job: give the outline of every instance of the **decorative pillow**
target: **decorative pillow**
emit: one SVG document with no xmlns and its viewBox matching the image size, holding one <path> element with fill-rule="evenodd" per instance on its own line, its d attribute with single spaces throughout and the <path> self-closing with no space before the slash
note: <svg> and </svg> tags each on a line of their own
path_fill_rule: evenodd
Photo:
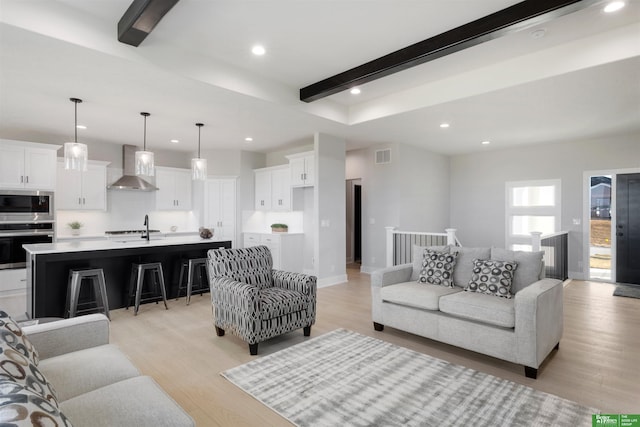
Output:
<svg viewBox="0 0 640 427">
<path fill-rule="evenodd" d="M 511 291 L 513 295 L 533 283 L 543 278 L 544 266 L 543 261 L 544 251 L 536 252 L 515 251 L 499 248 L 492 248 L 490 260 L 515 261 L 518 267 L 514 275 Z"/>
<path fill-rule="evenodd" d="M 452 288 L 454 286 L 453 279 L 453 271 L 457 257 L 457 253 L 444 253 L 426 249 L 424 251 L 422 267 L 419 277 L 418 282 L 443 286 Z"/>
<path fill-rule="evenodd" d="M 6 312 L 0 310 L 0 343 L 4 342 L 28 358 L 33 364 L 37 366 L 39 362 L 39 357 L 38 353 L 20 327 Z"/>
<path fill-rule="evenodd" d="M 0 425 L 5 426 L 32 426 L 71 427 L 72 425 L 66 417 L 59 410 L 48 401 L 37 394 L 19 384 L 7 381 L 0 381 Z"/>
<path fill-rule="evenodd" d="M 412 262 L 413 266 L 412 273 L 410 280 L 413 281 L 417 281 L 419 277 L 422 267 L 424 251 L 428 249 L 434 251 L 445 253 L 450 253 L 450 246 L 424 246 L 412 245 Z"/>
<path fill-rule="evenodd" d="M 39 395 L 56 407 L 58 407 L 57 395 L 53 387 L 39 369 L 25 356 L 21 352 L 3 342 L 0 345 L 0 381 L 10 381 L 20 385 L 29 390 Z"/>
<path fill-rule="evenodd" d="M 489 260 L 481 260 L 477 259 L 473 261 L 473 270 L 471 279 L 468 285 L 464 290 L 467 291 L 493 295 L 510 299 L 511 295 L 510 291 L 515 271 L 517 267 L 517 262 Z"/>
</svg>

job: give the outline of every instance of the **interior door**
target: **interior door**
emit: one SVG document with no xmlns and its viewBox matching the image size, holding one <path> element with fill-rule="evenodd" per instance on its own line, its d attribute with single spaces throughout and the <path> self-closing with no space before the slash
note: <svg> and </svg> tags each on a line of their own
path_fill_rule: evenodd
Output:
<svg viewBox="0 0 640 427">
<path fill-rule="evenodd" d="M 616 206 L 616 228 L 617 246 L 616 265 L 617 269 L 616 276 L 616 281 L 621 283 L 640 284 L 640 214 L 640 174 L 620 174 L 616 176 L 617 188 L 616 195 L 617 199 Z"/>
</svg>

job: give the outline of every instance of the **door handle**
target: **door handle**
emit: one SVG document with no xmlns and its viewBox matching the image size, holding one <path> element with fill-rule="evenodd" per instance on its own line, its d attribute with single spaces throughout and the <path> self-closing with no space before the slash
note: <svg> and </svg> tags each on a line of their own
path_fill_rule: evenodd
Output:
<svg viewBox="0 0 640 427">
<path fill-rule="evenodd" d="M 621 237 L 625 235 L 624 234 L 619 232 L 618 234 L 617 232 L 617 236 Z"/>
<path fill-rule="evenodd" d="M 82 201 L 83 201 L 83 205 L 86 205 L 86 200 L 83 196 Z"/>
<path fill-rule="evenodd" d="M 24 183 L 24 176 L 19 177 L 21 178 L 20 181 L 22 183 Z"/>
<path fill-rule="evenodd" d="M 25 182 L 28 183 L 29 183 L 29 178 L 27 175 L 25 178 Z"/>
</svg>

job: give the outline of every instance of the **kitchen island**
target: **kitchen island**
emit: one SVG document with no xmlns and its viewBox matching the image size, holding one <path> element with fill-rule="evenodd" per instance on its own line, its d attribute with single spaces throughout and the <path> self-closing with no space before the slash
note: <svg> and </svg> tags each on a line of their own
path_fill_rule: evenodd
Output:
<svg viewBox="0 0 640 427">
<path fill-rule="evenodd" d="M 132 263 L 149 262 L 162 262 L 168 298 L 176 298 L 178 287 L 178 278 L 182 259 L 205 258 L 208 250 L 218 248 L 231 248 L 231 240 L 205 239 L 194 237 L 175 237 L 148 241 L 144 239 L 129 241 L 110 240 L 80 241 L 24 245 L 27 256 L 27 313 L 31 318 L 52 317 L 64 317 L 69 269 L 87 267 L 102 268 L 104 272 L 110 309 L 126 307 L 128 289 Z"/>
</svg>

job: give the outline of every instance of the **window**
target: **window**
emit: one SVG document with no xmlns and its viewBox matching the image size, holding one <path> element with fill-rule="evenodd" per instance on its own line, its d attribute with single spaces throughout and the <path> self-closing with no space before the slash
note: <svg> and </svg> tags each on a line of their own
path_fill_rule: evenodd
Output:
<svg viewBox="0 0 640 427">
<path fill-rule="evenodd" d="M 541 232 L 543 236 L 557 232 L 560 227 L 560 180 L 545 180 L 543 181 L 522 181 L 506 183 L 506 220 L 505 247 L 516 250 L 531 250 L 531 232 Z"/>
</svg>

